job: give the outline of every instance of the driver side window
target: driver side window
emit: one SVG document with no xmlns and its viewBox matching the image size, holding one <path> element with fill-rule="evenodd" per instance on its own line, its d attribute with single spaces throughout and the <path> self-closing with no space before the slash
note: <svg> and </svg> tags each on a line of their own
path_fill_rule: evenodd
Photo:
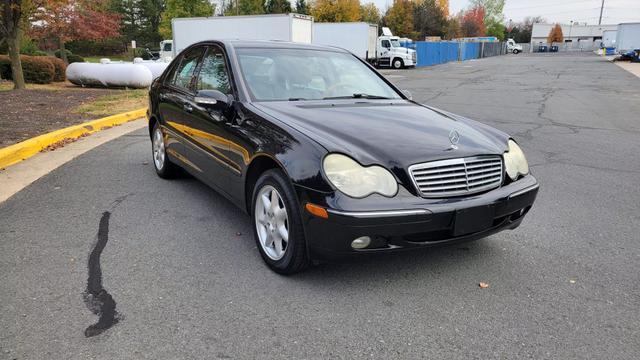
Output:
<svg viewBox="0 0 640 360">
<path fill-rule="evenodd" d="M 382 46 L 385 48 L 390 48 L 391 46 L 390 41 L 388 40 L 382 40 Z"/>
<path fill-rule="evenodd" d="M 189 51 L 182 59 L 179 65 L 175 70 L 171 83 L 174 86 L 186 89 L 190 89 L 193 76 L 195 70 L 201 57 L 203 50 L 202 48 L 197 48 Z"/>
<path fill-rule="evenodd" d="M 196 86 L 196 90 L 217 90 L 225 94 L 231 94 L 229 79 L 223 52 L 217 47 L 211 46 L 207 52 L 206 56 L 204 57 L 202 66 L 199 72 Z"/>
</svg>

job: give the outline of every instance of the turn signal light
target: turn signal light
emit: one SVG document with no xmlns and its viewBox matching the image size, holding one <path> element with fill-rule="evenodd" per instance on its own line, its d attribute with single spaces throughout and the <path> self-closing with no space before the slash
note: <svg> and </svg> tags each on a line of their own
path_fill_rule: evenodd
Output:
<svg viewBox="0 0 640 360">
<path fill-rule="evenodd" d="M 318 217 L 326 219 L 328 218 L 328 214 L 325 208 L 319 206 L 314 204 L 308 203 L 305 206 L 306 210 L 313 215 L 317 216 Z"/>
</svg>

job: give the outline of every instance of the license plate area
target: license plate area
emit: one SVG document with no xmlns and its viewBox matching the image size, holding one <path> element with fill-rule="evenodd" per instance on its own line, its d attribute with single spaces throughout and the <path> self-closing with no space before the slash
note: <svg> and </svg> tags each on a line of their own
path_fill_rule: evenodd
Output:
<svg viewBox="0 0 640 360">
<path fill-rule="evenodd" d="M 492 226 L 495 213 L 495 209 L 490 205 L 457 210 L 455 215 L 453 233 L 455 237 L 478 232 L 488 229 Z"/>
</svg>

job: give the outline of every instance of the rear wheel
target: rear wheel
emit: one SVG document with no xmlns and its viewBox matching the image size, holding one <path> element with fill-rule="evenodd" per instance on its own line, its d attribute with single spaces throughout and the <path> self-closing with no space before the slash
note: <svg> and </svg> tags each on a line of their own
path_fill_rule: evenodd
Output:
<svg viewBox="0 0 640 360">
<path fill-rule="evenodd" d="M 399 58 L 395 58 L 392 63 L 393 68 L 396 69 L 402 69 L 404 66 L 403 60 Z"/>
<path fill-rule="evenodd" d="M 158 176 L 162 178 L 172 178 L 177 172 L 177 166 L 171 162 L 167 154 L 162 131 L 159 124 L 156 121 L 152 133 L 152 152 L 154 167 Z"/>
<path fill-rule="evenodd" d="M 254 235 L 258 248 L 263 259 L 272 270 L 281 274 L 290 274 L 301 271 L 309 265 L 306 252 L 306 246 L 299 205 L 290 182 L 280 170 L 273 169 L 264 173 L 258 180 L 254 188 L 252 202 L 252 214 L 254 226 Z"/>
</svg>

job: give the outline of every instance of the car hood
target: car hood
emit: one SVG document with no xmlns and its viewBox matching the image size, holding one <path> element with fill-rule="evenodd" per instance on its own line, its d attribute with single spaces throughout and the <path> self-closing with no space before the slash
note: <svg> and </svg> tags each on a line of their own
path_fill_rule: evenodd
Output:
<svg viewBox="0 0 640 360">
<path fill-rule="evenodd" d="M 262 102 L 253 104 L 260 110 L 296 129 L 318 142 L 330 152 L 339 152 L 349 155 L 364 165 L 377 164 L 385 165 L 389 168 L 405 168 L 412 164 L 435 160 L 486 154 L 501 154 L 506 150 L 508 135 L 483 124 L 439 110 L 404 100 L 369 100 L 363 101 L 343 100 L 332 102 L 325 101 L 291 102 Z M 449 135 L 455 130 L 459 135 L 459 140 L 454 149 Z"/>
</svg>

